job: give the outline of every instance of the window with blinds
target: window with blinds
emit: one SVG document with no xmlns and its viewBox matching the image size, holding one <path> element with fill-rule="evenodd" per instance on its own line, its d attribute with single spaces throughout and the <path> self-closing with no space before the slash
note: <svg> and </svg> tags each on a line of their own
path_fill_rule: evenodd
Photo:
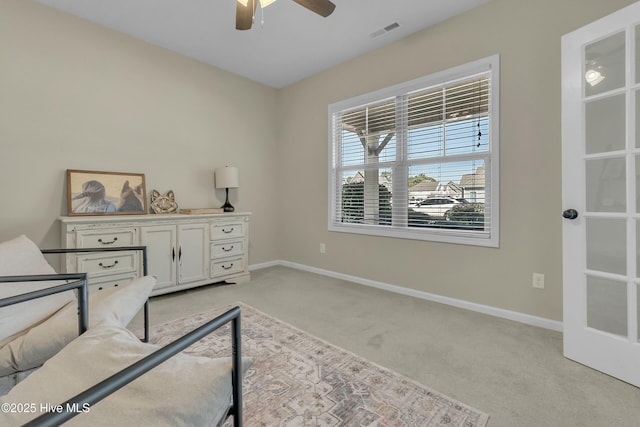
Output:
<svg viewBox="0 0 640 427">
<path fill-rule="evenodd" d="M 379 91 L 329 105 L 330 178 L 329 199 L 329 230 L 498 247 L 498 70 L 499 60 L 498 55 Z"/>
</svg>

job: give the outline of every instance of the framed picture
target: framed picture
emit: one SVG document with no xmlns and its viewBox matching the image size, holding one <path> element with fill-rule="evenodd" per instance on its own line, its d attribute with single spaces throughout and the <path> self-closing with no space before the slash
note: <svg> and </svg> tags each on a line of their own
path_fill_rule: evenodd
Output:
<svg viewBox="0 0 640 427">
<path fill-rule="evenodd" d="M 77 170 L 67 170 L 67 210 L 69 216 L 84 215 L 109 215 L 132 214 L 143 214 L 147 212 L 145 180 L 144 174 Z"/>
</svg>

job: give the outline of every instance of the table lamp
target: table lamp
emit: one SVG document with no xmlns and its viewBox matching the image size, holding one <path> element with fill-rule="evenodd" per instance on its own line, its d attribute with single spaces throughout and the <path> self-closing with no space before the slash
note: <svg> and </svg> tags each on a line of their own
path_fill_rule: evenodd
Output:
<svg viewBox="0 0 640 427">
<path fill-rule="evenodd" d="M 238 168 L 234 167 L 226 166 L 221 168 L 217 168 L 214 170 L 215 182 L 215 188 L 224 188 L 226 191 L 226 200 L 222 208 L 224 212 L 233 212 L 234 208 L 229 201 L 229 188 L 237 188 L 239 185 L 239 175 Z"/>
</svg>

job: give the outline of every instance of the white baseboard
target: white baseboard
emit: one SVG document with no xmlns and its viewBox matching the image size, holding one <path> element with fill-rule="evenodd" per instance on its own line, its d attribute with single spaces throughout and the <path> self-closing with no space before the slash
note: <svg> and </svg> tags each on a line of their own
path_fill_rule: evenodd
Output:
<svg viewBox="0 0 640 427">
<path fill-rule="evenodd" d="M 563 328 L 562 322 L 541 317 L 462 300 L 386 283 L 318 268 L 283 260 L 277 260 L 249 266 L 249 270 L 254 270 L 276 266 L 283 266 L 301 270 L 381 289 L 400 294 L 436 302 L 490 315 L 556 331 L 562 332 Z"/>
<path fill-rule="evenodd" d="M 248 267 L 249 271 L 252 271 L 270 267 L 279 266 L 285 266 L 285 261 L 280 260 L 276 260 L 274 261 L 270 261 L 258 264 L 253 264 Z"/>
</svg>

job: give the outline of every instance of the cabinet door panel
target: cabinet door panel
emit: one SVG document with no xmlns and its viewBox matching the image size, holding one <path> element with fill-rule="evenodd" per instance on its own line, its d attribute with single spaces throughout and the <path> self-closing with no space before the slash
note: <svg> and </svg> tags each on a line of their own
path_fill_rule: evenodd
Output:
<svg viewBox="0 0 640 427">
<path fill-rule="evenodd" d="M 208 279 L 208 251 L 209 247 L 208 228 L 208 224 L 185 224 L 178 226 L 178 237 L 179 241 L 178 248 L 178 257 L 179 271 L 178 284 L 189 283 Z"/>
<path fill-rule="evenodd" d="M 176 226 L 149 226 L 141 228 L 141 243 L 147 247 L 148 274 L 156 277 L 157 281 L 155 289 L 176 285 L 176 261 L 177 257 L 176 234 Z"/>
</svg>

